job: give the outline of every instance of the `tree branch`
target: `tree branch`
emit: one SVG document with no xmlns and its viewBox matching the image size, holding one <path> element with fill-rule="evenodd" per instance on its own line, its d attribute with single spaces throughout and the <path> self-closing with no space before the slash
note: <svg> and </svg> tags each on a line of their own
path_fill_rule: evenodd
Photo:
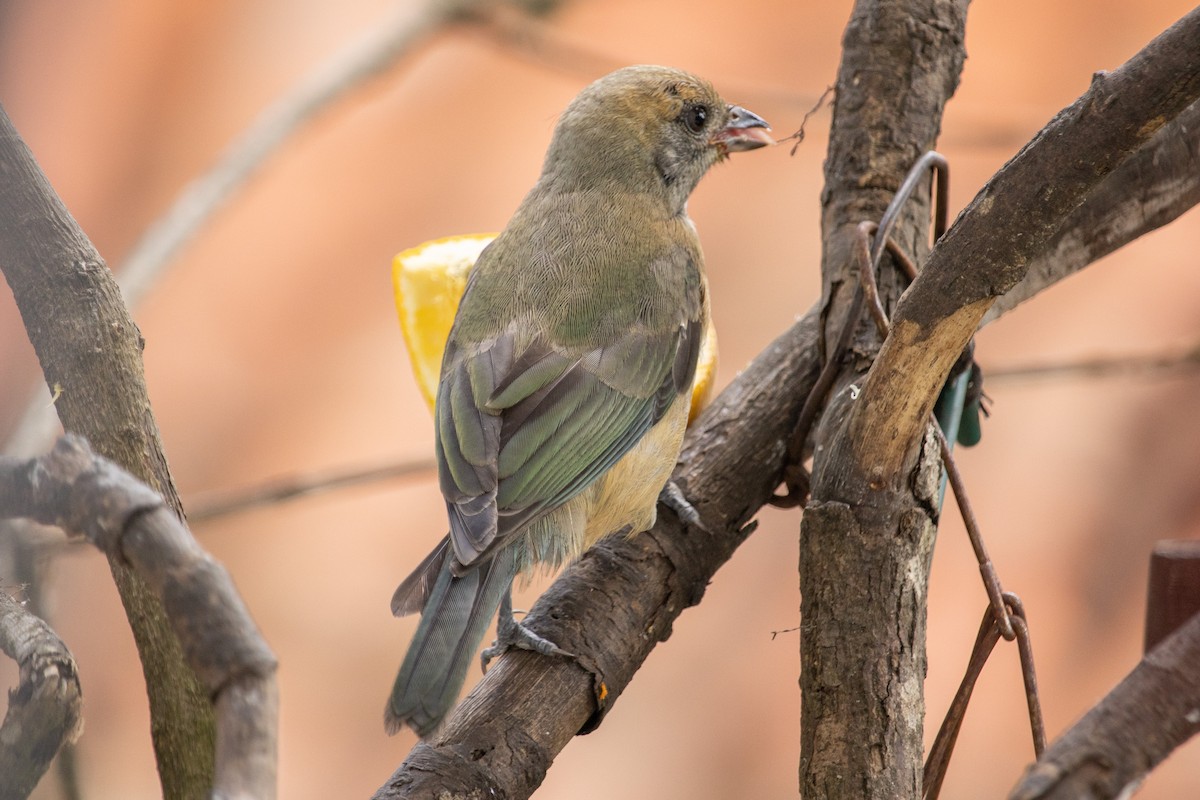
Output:
<svg viewBox="0 0 1200 800">
<path fill-rule="evenodd" d="M 6 115 L 0 107 L 0 174 L 5 175 L 5 189 L 0 194 L 0 261 L 49 386 L 60 391 L 55 407 L 65 429 L 87 435 L 99 452 L 119 463 L 158 492 L 177 515 L 182 515 L 147 394 L 142 368 L 140 335 L 121 300 L 119 289 L 106 265 L 60 201 Z M 157 599 L 120 559 L 108 560 L 130 622 L 144 670 L 154 727 L 152 733 L 165 796 L 195 797 L 207 790 L 212 777 L 212 713 L 200 684 L 187 666 Z"/>
<path fill-rule="evenodd" d="M 44 622 L 28 612 L 5 592 L 0 590 L 0 649 L 18 663 L 20 676 L 18 688 L 9 692 L 9 704 L 0 733 L 0 800 L 24 800 L 32 791 L 63 744 L 75 741 L 82 729 L 81 692 L 75 662 L 65 644 Z"/>
<path fill-rule="evenodd" d="M 838 428 L 853 391 L 835 394 L 816 432 L 812 500 L 805 510 L 800 539 L 801 636 L 801 724 L 800 793 L 806 797 L 850 798 L 919 797 L 921 788 L 924 702 L 926 583 L 935 534 L 933 509 L 938 467 L 936 443 L 931 439 L 919 474 L 891 493 L 872 493 L 862 484 L 852 494 L 831 483 L 829 465 L 847 445 Z M 965 55 L 966 0 L 858 0 L 845 33 L 826 171 L 822 228 L 827 343 L 854 313 L 859 282 L 853 248 L 859 223 L 879 220 L 913 164 L 936 143 L 946 102 L 957 87 Z M 929 192 L 919 190 L 898 218 L 892 239 L 919 264 L 929 247 Z M 838 384 L 844 387 L 856 381 L 879 345 L 874 326 L 863 326 Z M 882 306 L 889 312 L 908 282 L 887 256 L 877 280 Z"/>
<path fill-rule="evenodd" d="M 419 742 L 375 798 L 434 798 L 479 790 L 511 798 L 527 798 L 541 782 L 550 763 L 573 736 L 596 728 L 655 645 L 668 637 L 682 609 L 699 602 L 710 578 L 751 532 L 745 524 L 770 497 L 781 478 L 789 434 L 818 372 L 817 313 L 814 309 L 776 340 L 722 393 L 689 430 L 675 479 L 705 521 L 706 530 L 681 530 L 675 515 L 661 509 L 654 529 L 631 538 L 609 537 L 591 549 L 540 597 L 524 624 L 578 656 L 577 660 L 551 658 L 520 651 L 506 653 L 455 710 L 444 731 L 433 740 Z"/>
<path fill-rule="evenodd" d="M 1145 234 L 1169 223 L 1200 202 L 1200 102 L 1194 102 L 1157 132 L 1152 138 L 1098 184 L 1068 217 L 1042 252 L 1030 258 L 1025 276 L 1010 290 L 999 297 L 984 316 L 983 324 L 987 324 L 1048 287 Z"/>
<path fill-rule="evenodd" d="M 0 456 L 0 516 L 27 517 L 86 537 L 112 560 L 133 568 L 167 610 L 173 632 L 217 712 L 215 777 L 211 784 L 187 796 L 209 796 L 224 798 L 274 798 L 275 790 L 276 738 L 278 699 L 274 675 L 276 663 L 240 599 L 226 570 L 201 548 L 160 495 L 110 461 L 94 455 L 83 439 L 67 434 L 47 456 L 29 462 Z"/>
<path fill-rule="evenodd" d="M 1121 683 L 1055 742 L 1025 774 L 1009 796 L 1010 800 L 1065 800 L 1076 798 L 1104 799 L 1129 796 L 1125 793 L 1172 751 L 1200 731 L 1200 684 L 1195 673 L 1200 660 L 1200 613 L 1156 646 Z"/>
</svg>

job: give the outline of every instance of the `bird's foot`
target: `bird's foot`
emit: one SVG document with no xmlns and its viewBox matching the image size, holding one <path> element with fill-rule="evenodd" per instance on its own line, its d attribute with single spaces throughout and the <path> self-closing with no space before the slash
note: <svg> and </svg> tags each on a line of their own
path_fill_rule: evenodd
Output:
<svg viewBox="0 0 1200 800">
<path fill-rule="evenodd" d="M 525 649 L 545 655 L 574 658 L 573 654 L 559 647 L 553 642 L 540 636 L 515 620 L 510 611 L 506 618 L 502 611 L 497 626 L 497 637 L 492 646 L 483 650 L 480 656 L 482 670 L 486 673 L 490 661 L 511 648 Z"/>
<path fill-rule="evenodd" d="M 659 496 L 659 501 L 674 511 L 681 521 L 687 526 L 707 531 L 707 528 L 703 522 L 697 510 L 686 498 L 676 483 L 672 480 L 666 483 Z"/>
</svg>

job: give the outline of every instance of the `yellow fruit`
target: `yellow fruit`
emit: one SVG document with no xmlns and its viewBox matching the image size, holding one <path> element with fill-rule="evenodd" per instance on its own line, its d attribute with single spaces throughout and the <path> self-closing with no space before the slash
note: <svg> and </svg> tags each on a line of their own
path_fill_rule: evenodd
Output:
<svg viewBox="0 0 1200 800">
<path fill-rule="evenodd" d="M 404 251 L 394 257 L 392 271 L 395 300 L 401 328 L 419 389 L 431 410 L 435 402 L 443 352 L 470 271 L 482 250 L 494 239 L 496 234 L 470 234 L 436 239 Z M 702 344 L 692 393 L 689 422 L 693 421 L 711 398 L 717 365 L 717 342 L 714 327 L 710 325 Z"/>
</svg>

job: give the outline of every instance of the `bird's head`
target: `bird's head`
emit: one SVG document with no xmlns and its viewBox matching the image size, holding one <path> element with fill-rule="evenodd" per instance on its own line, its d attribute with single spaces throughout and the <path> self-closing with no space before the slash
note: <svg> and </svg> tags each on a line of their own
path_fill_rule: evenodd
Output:
<svg viewBox="0 0 1200 800">
<path fill-rule="evenodd" d="M 692 190 L 708 169 L 732 152 L 754 149 L 772 143 L 765 120 L 743 108 L 725 103 L 709 82 L 683 71 L 659 66 L 632 66 L 613 72 L 585 88 L 562 114 L 547 155 L 542 177 L 562 189 L 620 189 L 642 192 L 661 192 L 672 213 L 681 213 Z"/>
</svg>

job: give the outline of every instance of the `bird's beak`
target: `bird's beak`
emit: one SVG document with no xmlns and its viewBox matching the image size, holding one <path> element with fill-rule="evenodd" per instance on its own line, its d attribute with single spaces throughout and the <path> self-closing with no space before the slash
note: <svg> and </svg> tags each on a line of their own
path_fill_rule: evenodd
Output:
<svg viewBox="0 0 1200 800">
<path fill-rule="evenodd" d="M 751 150 L 775 144 L 775 140 L 766 132 L 771 128 L 766 121 L 747 109 L 734 105 L 728 105 L 729 116 L 727 124 L 711 137 L 710 144 L 719 147 L 723 153 Z"/>
</svg>

